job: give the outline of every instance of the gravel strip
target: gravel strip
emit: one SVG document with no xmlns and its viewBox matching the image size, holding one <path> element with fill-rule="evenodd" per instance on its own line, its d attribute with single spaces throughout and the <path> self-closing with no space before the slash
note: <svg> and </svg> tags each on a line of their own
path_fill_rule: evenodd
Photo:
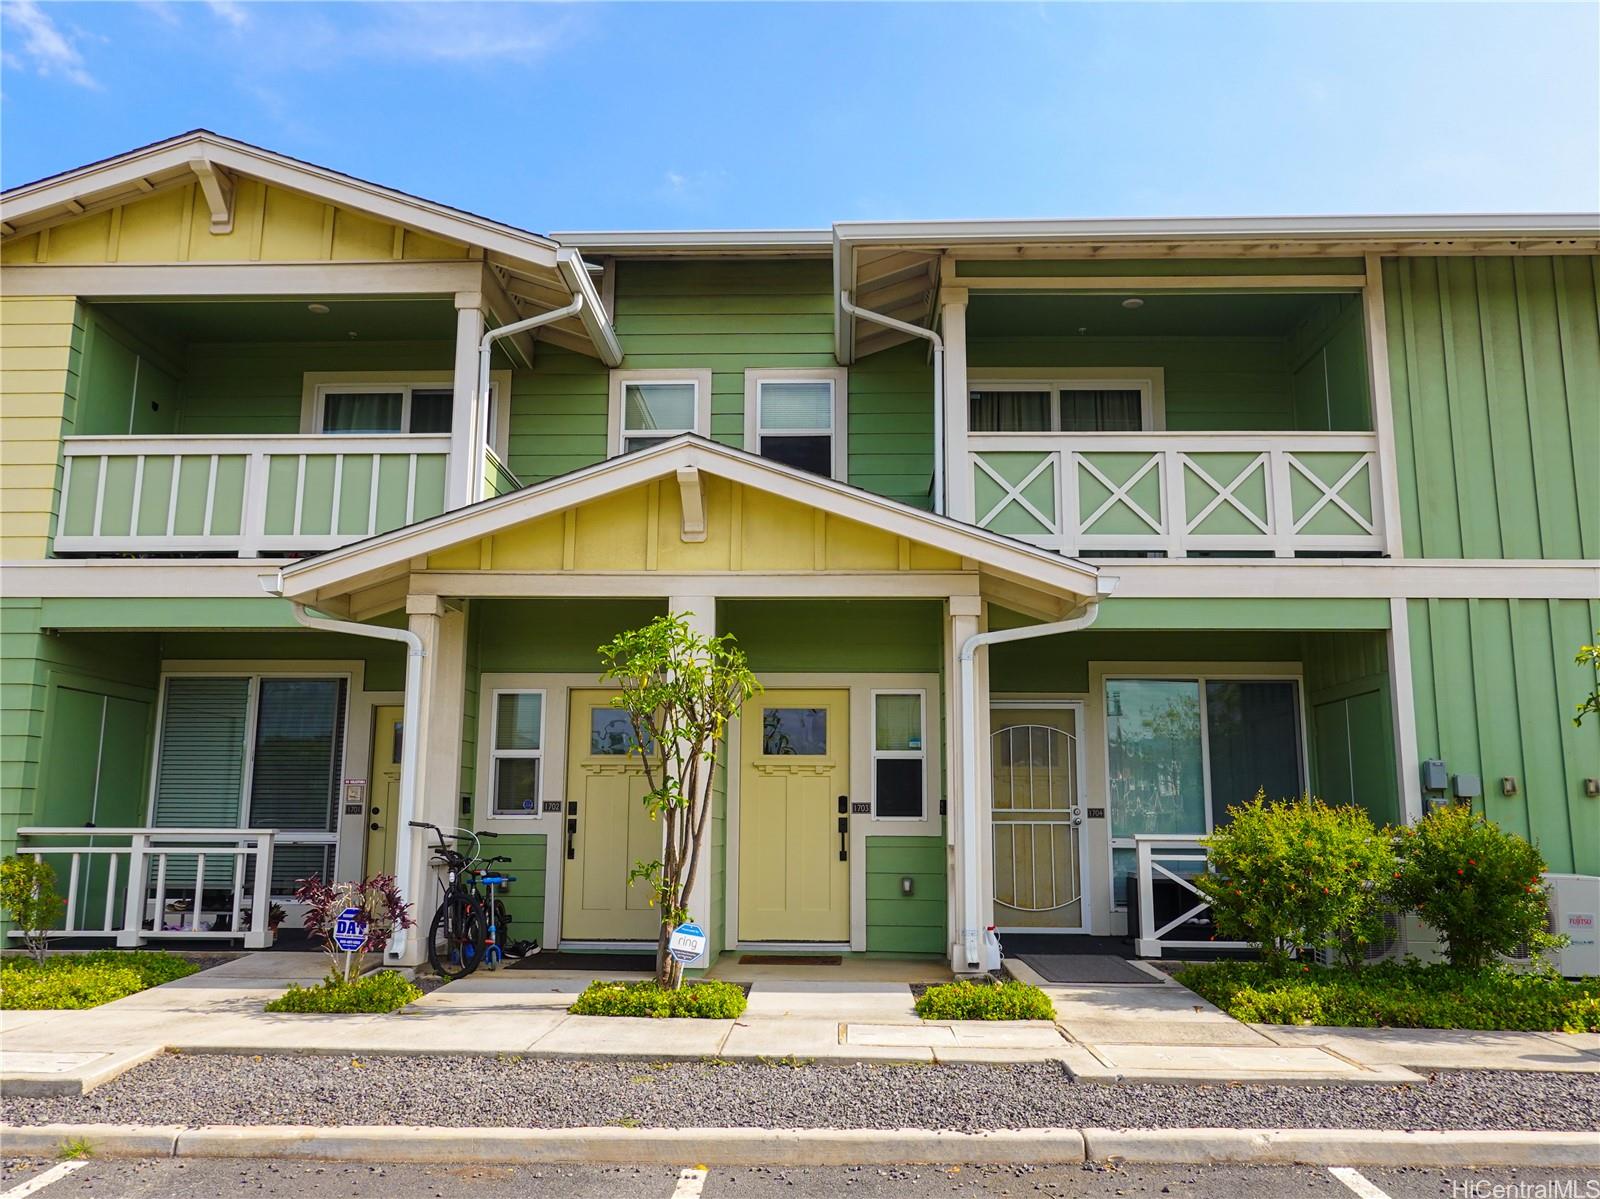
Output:
<svg viewBox="0 0 1600 1199">
<path fill-rule="evenodd" d="M 5 1098 L 0 1108 L 5 1123 L 346 1124 L 536 1127 L 606 1126 L 919 1127 L 966 1130 L 1054 1126 L 1181 1127 L 1185 1126 L 1587 1130 L 1600 1126 L 1600 1074 L 1440 1072 L 1424 1084 L 1404 1086 L 1118 1085 L 1074 1083 L 1058 1064 L 907 1066 L 882 1064 L 768 1065 L 756 1063 L 660 1063 L 503 1058 L 163 1055 L 78 1099 Z"/>
</svg>

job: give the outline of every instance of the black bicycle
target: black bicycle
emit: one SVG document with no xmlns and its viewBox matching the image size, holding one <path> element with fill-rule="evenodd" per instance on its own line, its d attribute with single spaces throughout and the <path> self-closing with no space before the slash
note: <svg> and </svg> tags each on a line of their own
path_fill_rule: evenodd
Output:
<svg viewBox="0 0 1600 1199">
<path fill-rule="evenodd" d="M 437 826 L 426 822 L 411 821 L 409 826 L 433 831 L 437 839 L 431 864 L 443 867 L 440 902 L 431 922 L 428 937 L 428 959 L 435 972 L 446 980 L 455 980 L 471 974 L 482 963 L 488 935 L 489 915 L 482 892 L 475 884 L 473 867 L 479 859 L 480 836 L 496 836 L 491 832 L 475 833 L 461 828 L 448 835 Z M 463 852 L 462 843 L 471 841 L 471 852 Z"/>
</svg>

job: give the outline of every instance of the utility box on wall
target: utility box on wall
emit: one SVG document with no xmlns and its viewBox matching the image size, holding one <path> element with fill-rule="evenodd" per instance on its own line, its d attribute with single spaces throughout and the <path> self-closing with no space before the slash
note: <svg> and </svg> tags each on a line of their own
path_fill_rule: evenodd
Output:
<svg viewBox="0 0 1600 1199">
<path fill-rule="evenodd" d="M 1597 925 L 1600 921 L 1600 877 L 1570 874 L 1545 874 L 1545 878 L 1550 887 L 1550 928 L 1552 932 L 1569 938 L 1569 945 L 1550 955 L 1558 972 L 1567 977 L 1600 975 L 1600 941 L 1597 937 Z"/>
</svg>

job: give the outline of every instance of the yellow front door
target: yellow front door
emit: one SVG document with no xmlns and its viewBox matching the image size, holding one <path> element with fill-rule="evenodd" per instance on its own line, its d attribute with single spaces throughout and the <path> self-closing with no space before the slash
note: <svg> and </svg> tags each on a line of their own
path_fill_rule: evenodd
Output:
<svg viewBox="0 0 1600 1199">
<path fill-rule="evenodd" d="M 848 837 L 849 785 L 848 691 L 785 690 L 766 692 L 746 703 L 741 719 L 742 758 L 739 805 L 739 894 L 738 933 L 740 941 L 843 942 L 850 940 Z"/>
<path fill-rule="evenodd" d="M 369 877 L 380 873 L 393 875 L 395 868 L 395 825 L 398 818 L 401 766 L 403 707 L 383 706 L 375 709 L 368 802 L 365 874 Z"/>
<path fill-rule="evenodd" d="M 643 799 L 648 790 L 639 756 L 628 752 L 632 739 L 627 715 L 609 706 L 611 691 L 574 691 L 571 696 L 567 792 L 561 828 L 564 844 L 561 934 L 564 941 L 656 940 L 659 929 L 659 915 L 650 885 L 644 879 L 630 885 L 628 877 L 636 862 L 658 860 L 663 853 L 662 825 L 651 818 Z"/>
</svg>

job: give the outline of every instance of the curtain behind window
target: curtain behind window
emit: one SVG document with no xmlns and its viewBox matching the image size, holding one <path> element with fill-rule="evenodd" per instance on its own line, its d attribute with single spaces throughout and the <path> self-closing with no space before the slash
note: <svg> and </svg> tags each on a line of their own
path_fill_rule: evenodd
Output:
<svg viewBox="0 0 1600 1199">
<path fill-rule="evenodd" d="M 1051 396 L 1049 391 L 972 391 L 969 396 L 969 429 L 974 432 L 1046 432 L 1051 430 Z"/>
<path fill-rule="evenodd" d="M 1246 803 L 1263 788 L 1269 801 L 1299 796 L 1303 788 L 1300 736 L 1295 684 L 1288 681 L 1255 681 L 1217 680 L 1206 683 L 1207 734 L 1214 825 L 1226 823 L 1228 806 Z"/>
<path fill-rule="evenodd" d="M 404 395 L 400 392 L 353 392 L 324 394 L 323 433 L 393 433 L 402 431 Z"/>
<path fill-rule="evenodd" d="M 1141 395 L 1138 390 L 1091 390 L 1063 389 L 1061 393 L 1061 427 L 1063 432 L 1127 432 L 1140 430 L 1142 410 Z"/>
</svg>

